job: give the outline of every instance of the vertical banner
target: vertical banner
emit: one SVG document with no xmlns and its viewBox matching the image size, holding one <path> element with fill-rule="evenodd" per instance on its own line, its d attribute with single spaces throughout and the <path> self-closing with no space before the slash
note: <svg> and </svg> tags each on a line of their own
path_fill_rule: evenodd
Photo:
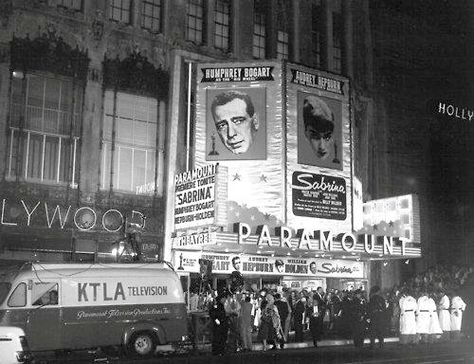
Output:
<svg viewBox="0 0 474 364">
<path fill-rule="evenodd" d="M 195 129 L 196 140 L 195 149 L 196 165 L 201 166 L 215 161 L 219 163 L 219 168 L 225 167 L 227 175 L 227 195 L 218 197 L 227 201 L 227 231 L 232 230 L 232 223 L 243 222 L 253 227 L 264 224 L 271 227 L 281 225 L 284 218 L 284 187 L 282 180 L 284 142 L 282 108 L 282 68 L 280 62 L 262 61 L 260 62 L 245 62 L 207 63 L 199 64 L 197 68 L 196 118 Z"/>
<path fill-rule="evenodd" d="M 220 211 L 216 208 L 216 196 L 218 171 L 218 165 L 208 165 L 175 175 L 175 195 L 174 218 L 174 224 L 175 230 L 193 228 L 214 224 L 216 220 L 216 212 Z"/>
<path fill-rule="evenodd" d="M 288 63 L 286 69 L 286 94 L 287 108 L 286 119 L 287 139 L 286 158 L 287 204 L 286 208 L 288 225 L 311 229 L 315 226 L 324 229 L 334 229 L 336 222 L 338 232 L 353 232 L 352 216 L 351 147 L 349 100 L 349 87 L 348 80 L 342 77 L 302 66 Z"/>
<path fill-rule="evenodd" d="M 363 219 L 364 221 L 363 212 L 363 189 L 361 181 L 357 177 L 353 176 L 353 188 L 352 192 L 353 194 L 353 231 L 359 231 L 363 226 Z"/>
</svg>

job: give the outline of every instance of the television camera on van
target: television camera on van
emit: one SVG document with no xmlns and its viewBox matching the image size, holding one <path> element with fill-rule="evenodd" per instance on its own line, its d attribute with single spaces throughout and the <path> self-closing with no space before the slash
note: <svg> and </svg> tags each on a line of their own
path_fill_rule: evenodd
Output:
<svg viewBox="0 0 474 364">
<path fill-rule="evenodd" d="M 14 326 L 24 330 L 31 351 L 71 350 L 123 345 L 128 352 L 143 356 L 150 356 L 155 352 L 157 345 L 173 344 L 187 339 L 187 313 L 181 283 L 173 269 L 167 263 L 101 264 L 51 264 L 25 263 L 21 267 L 0 272 L 0 326 Z"/>
</svg>

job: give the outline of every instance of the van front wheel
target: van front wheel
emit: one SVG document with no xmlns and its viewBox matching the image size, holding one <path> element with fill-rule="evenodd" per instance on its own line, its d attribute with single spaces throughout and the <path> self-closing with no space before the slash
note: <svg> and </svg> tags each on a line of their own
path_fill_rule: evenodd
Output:
<svg viewBox="0 0 474 364">
<path fill-rule="evenodd" d="M 131 352 L 140 356 L 145 357 L 153 355 L 156 348 L 156 341 L 154 336 L 151 332 L 144 331 L 133 334 L 129 342 L 129 348 Z"/>
</svg>

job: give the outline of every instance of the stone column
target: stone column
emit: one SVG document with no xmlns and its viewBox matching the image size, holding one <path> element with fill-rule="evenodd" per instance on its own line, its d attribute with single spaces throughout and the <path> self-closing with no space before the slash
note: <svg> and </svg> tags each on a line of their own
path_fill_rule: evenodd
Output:
<svg viewBox="0 0 474 364">
<path fill-rule="evenodd" d="M 342 59 L 342 73 L 351 79 L 353 79 L 353 74 L 354 70 L 353 65 L 353 34 L 352 11 L 352 0 L 343 0 L 342 3 L 343 29 Z"/>
</svg>

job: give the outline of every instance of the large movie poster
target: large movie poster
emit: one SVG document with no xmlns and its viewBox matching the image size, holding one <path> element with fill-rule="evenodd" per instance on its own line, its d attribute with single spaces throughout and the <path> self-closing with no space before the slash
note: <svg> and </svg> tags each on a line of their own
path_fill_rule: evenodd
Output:
<svg viewBox="0 0 474 364">
<path fill-rule="evenodd" d="M 342 170 L 342 128 L 341 101 L 310 93 L 304 92 L 297 92 L 297 105 L 298 139 L 297 144 L 298 163 L 308 165 Z"/>
<path fill-rule="evenodd" d="M 264 224 L 274 227 L 281 225 L 285 217 L 284 191 L 282 183 L 283 157 L 286 148 L 283 118 L 284 111 L 282 85 L 282 64 L 278 61 L 259 61 L 251 62 L 224 62 L 202 63 L 197 66 L 195 107 L 196 107 L 194 160 L 196 167 L 219 161 L 219 168 L 225 167 L 227 172 L 227 182 L 225 191 L 216 202 L 222 201 L 227 207 L 226 223 L 221 222 L 225 230 L 231 231 L 234 223 L 243 222 L 255 226 Z"/>
<path fill-rule="evenodd" d="M 340 232 L 352 232 L 352 182 L 351 173 L 354 169 L 352 165 L 352 140 L 350 124 L 349 99 L 349 81 L 343 77 L 300 65 L 288 63 L 286 70 L 286 134 L 287 138 L 286 149 L 286 184 L 287 188 L 286 199 L 286 224 L 309 229 L 315 226 L 324 229 L 334 229 L 335 223 Z"/>
<path fill-rule="evenodd" d="M 347 215 L 346 202 L 346 182 L 344 178 L 330 176 L 303 172 L 294 171 L 292 178 L 292 186 L 293 214 L 297 216 L 323 218 L 321 219 L 345 220 Z"/>
<path fill-rule="evenodd" d="M 234 160 L 257 160 L 266 159 L 266 111 L 265 88 L 220 88 L 220 89 L 207 89 L 206 122 L 206 160 L 211 161 Z"/>
</svg>

